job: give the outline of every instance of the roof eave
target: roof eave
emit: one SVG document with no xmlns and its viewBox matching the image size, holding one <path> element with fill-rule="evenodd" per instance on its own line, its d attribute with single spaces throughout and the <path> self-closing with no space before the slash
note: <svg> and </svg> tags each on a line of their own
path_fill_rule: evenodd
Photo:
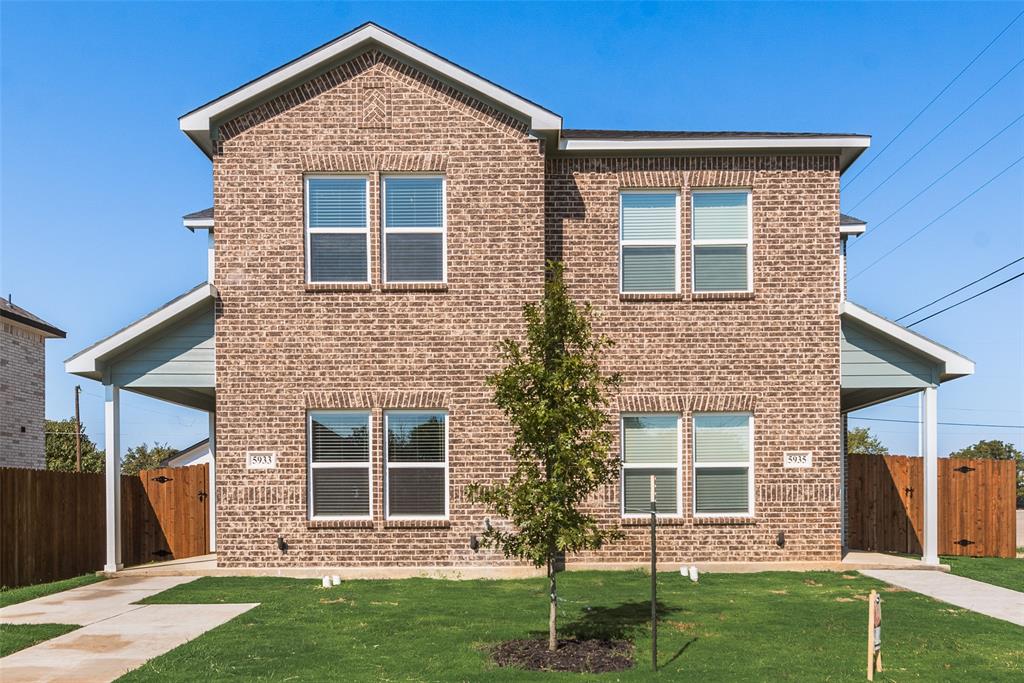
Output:
<svg viewBox="0 0 1024 683">
<path fill-rule="evenodd" d="M 858 305 L 846 299 L 841 305 L 840 311 L 841 315 L 867 326 L 881 334 L 941 364 L 939 375 L 941 383 L 947 381 L 974 374 L 976 367 L 974 361 L 914 331 Z"/>
<path fill-rule="evenodd" d="M 362 26 L 180 117 L 178 126 L 207 156 L 212 158 L 213 148 L 212 132 L 217 122 L 246 111 L 250 107 L 277 92 L 283 92 L 297 85 L 324 67 L 328 62 L 343 61 L 345 57 L 372 46 L 378 46 L 416 63 L 422 69 L 434 75 L 453 82 L 473 94 L 523 116 L 528 120 L 531 128 L 538 131 L 560 130 L 562 122 L 561 117 L 401 37 L 370 22 Z"/>
</svg>

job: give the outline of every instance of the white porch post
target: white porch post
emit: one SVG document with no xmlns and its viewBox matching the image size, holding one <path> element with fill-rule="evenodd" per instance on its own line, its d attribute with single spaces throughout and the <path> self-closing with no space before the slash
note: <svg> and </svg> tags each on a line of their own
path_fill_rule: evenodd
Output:
<svg viewBox="0 0 1024 683">
<path fill-rule="evenodd" d="M 209 467 L 208 499 L 210 504 L 209 509 L 209 552 L 215 552 L 216 548 L 216 465 L 217 461 L 216 454 L 216 417 L 215 412 L 208 412 L 208 427 L 209 449 L 211 457 L 211 461 Z"/>
<path fill-rule="evenodd" d="M 920 426 L 921 454 L 924 459 L 924 532 L 922 561 L 927 564 L 937 565 L 939 561 L 937 552 L 938 532 L 937 457 L 937 386 L 925 388 L 921 395 L 921 422 Z"/>
<path fill-rule="evenodd" d="M 840 530 L 841 552 L 845 555 L 847 550 L 846 535 L 847 500 L 846 487 L 847 464 L 846 441 L 846 436 L 848 424 L 848 420 L 846 412 L 840 415 Z"/>
<path fill-rule="evenodd" d="M 110 572 L 122 570 L 121 533 L 121 480 L 119 392 L 119 388 L 112 384 L 105 384 L 105 470 L 106 492 L 106 559 L 104 570 Z"/>
</svg>

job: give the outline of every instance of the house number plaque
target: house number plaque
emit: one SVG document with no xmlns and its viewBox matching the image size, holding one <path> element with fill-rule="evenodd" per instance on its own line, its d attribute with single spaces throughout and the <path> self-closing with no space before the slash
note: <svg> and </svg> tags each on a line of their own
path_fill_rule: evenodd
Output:
<svg viewBox="0 0 1024 683">
<path fill-rule="evenodd" d="M 808 468 L 812 467 L 812 453 L 805 451 L 791 451 L 789 452 L 784 452 L 784 468 Z"/>
<path fill-rule="evenodd" d="M 247 452 L 246 457 L 246 461 L 247 469 L 273 469 L 277 467 L 277 452 Z"/>
</svg>

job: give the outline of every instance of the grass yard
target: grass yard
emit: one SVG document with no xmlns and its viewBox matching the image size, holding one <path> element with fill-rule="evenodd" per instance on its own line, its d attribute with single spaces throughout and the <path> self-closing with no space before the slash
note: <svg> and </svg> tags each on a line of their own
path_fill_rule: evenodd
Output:
<svg viewBox="0 0 1024 683">
<path fill-rule="evenodd" d="M 315 681 L 332 680 L 577 680 L 650 681 L 649 579 L 641 572 L 570 572 L 561 578 L 561 635 L 632 639 L 636 645 L 636 668 L 623 673 L 587 676 L 498 669 L 489 663 L 485 647 L 501 640 L 546 634 L 547 605 L 544 579 L 497 581 L 445 581 L 422 579 L 395 581 L 354 581 L 322 590 L 318 581 L 263 577 L 233 578 L 207 577 L 151 597 L 146 603 L 261 602 L 259 607 L 129 673 L 122 681 L 269 680 Z M 880 584 L 854 573 L 778 573 L 705 575 L 697 585 L 675 574 L 659 575 L 659 662 L 664 679 L 714 680 L 861 681 L 865 679 L 867 595 L 872 588 L 883 589 L 885 680 L 943 680 L 1008 681 L 1024 679 L 1024 640 L 1021 628 Z"/>
<path fill-rule="evenodd" d="M 1024 592 L 1024 559 L 1016 558 L 997 558 L 985 557 L 981 558 L 944 556 L 939 560 L 944 564 L 949 564 L 951 573 L 998 586 Z"/>
<path fill-rule="evenodd" d="M 77 625 L 58 624 L 18 625 L 2 624 L 0 628 L 0 657 L 3 657 L 46 640 L 59 636 L 79 628 Z M 104 579 L 91 574 L 59 581 L 14 588 L 0 588 L 0 607 L 4 607 L 100 581 Z"/>
</svg>

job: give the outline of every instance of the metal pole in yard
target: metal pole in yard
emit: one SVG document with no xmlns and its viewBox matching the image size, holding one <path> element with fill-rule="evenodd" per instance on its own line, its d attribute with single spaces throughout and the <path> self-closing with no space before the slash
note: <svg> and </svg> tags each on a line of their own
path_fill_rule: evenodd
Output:
<svg viewBox="0 0 1024 683">
<path fill-rule="evenodd" d="M 76 472 L 81 472 L 81 429 L 79 403 L 81 389 L 80 385 L 75 385 L 75 400 L 76 450 Z"/>
<path fill-rule="evenodd" d="M 653 474 L 650 478 L 651 542 L 651 615 L 652 637 L 652 669 L 656 672 L 658 667 L 657 652 L 657 637 L 656 576 L 657 557 L 656 544 L 656 478 Z"/>
</svg>

